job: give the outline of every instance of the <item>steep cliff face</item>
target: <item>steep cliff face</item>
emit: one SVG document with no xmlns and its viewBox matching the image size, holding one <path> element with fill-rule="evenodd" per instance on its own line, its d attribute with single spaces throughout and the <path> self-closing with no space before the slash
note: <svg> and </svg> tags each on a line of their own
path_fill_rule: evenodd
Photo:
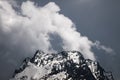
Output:
<svg viewBox="0 0 120 80">
<path fill-rule="evenodd" d="M 38 50 L 32 58 L 26 58 L 23 62 L 19 69 L 15 70 L 15 72 L 12 79 L 9 80 L 113 80 L 112 74 L 110 73 L 105 72 L 105 70 L 100 66 L 98 62 L 90 60 L 91 59 L 85 59 L 81 53 L 77 51 L 65 51 L 58 53 L 45 53 L 41 51 Z"/>
</svg>

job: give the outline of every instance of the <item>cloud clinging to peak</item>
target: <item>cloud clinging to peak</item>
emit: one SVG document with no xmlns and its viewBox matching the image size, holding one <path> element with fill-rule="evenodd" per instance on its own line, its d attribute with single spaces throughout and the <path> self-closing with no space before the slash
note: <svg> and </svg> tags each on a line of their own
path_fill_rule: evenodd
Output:
<svg viewBox="0 0 120 80">
<path fill-rule="evenodd" d="M 12 4 L 9 3 L 5 1 L 0 1 L 0 43 L 1 47 L 3 44 L 5 48 L 9 50 L 8 52 L 11 54 L 13 53 L 9 51 L 14 51 L 14 49 L 22 50 L 24 52 L 40 49 L 47 52 L 54 52 L 53 46 L 50 41 L 51 37 L 50 34 L 56 34 L 60 37 L 62 41 L 61 43 L 62 43 L 60 47 L 64 50 L 78 50 L 87 58 L 91 58 L 89 59 L 95 60 L 95 58 L 94 54 L 91 50 L 95 43 L 88 39 L 88 37 L 84 36 L 83 36 L 77 31 L 75 26 L 73 22 L 67 17 L 62 14 L 59 13 L 60 9 L 60 7 L 53 2 L 51 2 L 42 7 L 34 5 L 34 3 L 29 1 L 25 2 L 23 2 L 20 8 L 21 8 L 21 12 L 18 12 L 12 8 Z M 100 48 L 104 50 L 109 49 L 104 46 L 103 46 Z M 110 51 L 108 50 L 107 50 L 108 52 Z M 96 45 L 99 46 L 101 45 Z M 7 6 L 4 6 L 5 5 Z"/>
</svg>

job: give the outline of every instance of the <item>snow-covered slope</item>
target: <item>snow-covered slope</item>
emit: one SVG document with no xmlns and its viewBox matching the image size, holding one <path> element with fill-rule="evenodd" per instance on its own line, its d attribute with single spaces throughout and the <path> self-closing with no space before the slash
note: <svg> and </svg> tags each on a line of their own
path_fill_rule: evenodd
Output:
<svg viewBox="0 0 120 80">
<path fill-rule="evenodd" d="M 45 53 L 41 51 L 38 50 L 32 58 L 26 58 L 23 62 L 19 69 L 15 70 L 15 72 L 13 78 L 9 80 L 113 80 L 112 74 L 110 73 L 105 72 L 105 70 L 100 66 L 98 62 L 90 60 L 91 59 L 84 59 L 83 55 L 79 52 L 77 51 L 65 51 L 58 53 Z"/>
</svg>

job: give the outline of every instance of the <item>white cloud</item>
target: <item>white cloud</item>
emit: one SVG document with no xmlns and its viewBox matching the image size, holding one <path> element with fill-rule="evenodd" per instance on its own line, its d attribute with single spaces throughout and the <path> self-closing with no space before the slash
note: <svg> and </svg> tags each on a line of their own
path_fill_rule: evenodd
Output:
<svg viewBox="0 0 120 80">
<path fill-rule="evenodd" d="M 50 42 L 50 38 L 51 38 L 49 34 L 56 34 L 60 37 L 61 37 L 63 45 L 61 47 L 65 50 L 78 50 L 83 53 L 83 55 L 87 58 L 91 58 L 89 59 L 95 60 L 95 58 L 94 54 L 91 50 L 91 49 L 94 44 L 93 42 L 89 40 L 86 36 L 82 36 L 79 32 L 77 32 L 73 22 L 67 17 L 66 17 L 62 14 L 59 13 L 60 9 L 54 2 L 51 2 L 46 5 L 42 7 L 35 6 L 34 3 L 29 1 L 22 3 L 21 10 L 21 14 L 23 15 L 18 14 L 18 12 L 13 9 L 11 4 L 5 1 L 0 1 L 0 24 L 1 22 L 0 29 L 0 33 L 4 35 L 4 38 L 0 40 L 0 44 L 5 45 L 8 49 L 12 47 L 13 47 L 13 49 L 19 46 L 25 51 L 30 51 L 38 49 L 40 49 L 47 52 L 56 51 L 52 49 L 52 46 Z M 108 49 L 106 50 L 106 47 L 102 46 L 101 49 L 108 51 L 112 49 Z M 1 34 L 0 37 L 1 38 L 2 38 Z M 6 44 L 7 43 L 9 44 Z M 10 46 L 7 46 L 8 45 Z"/>
<path fill-rule="evenodd" d="M 105 45 L 101 45 L 100 41 L 96 41 L 94 44 L 95 47 L 96 45 L 96 48 L 100 50 L 104 50 L 106 53 L 115 54 L 114 50 L 112 48 L 104 46 Z"/>
</svg>

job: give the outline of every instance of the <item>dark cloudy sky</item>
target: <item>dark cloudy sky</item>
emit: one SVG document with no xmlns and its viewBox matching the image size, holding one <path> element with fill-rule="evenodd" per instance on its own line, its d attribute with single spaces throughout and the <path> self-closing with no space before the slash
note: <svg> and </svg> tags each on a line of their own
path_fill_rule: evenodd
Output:
<svg viewBox="0 0 120 80">
<path fill-rule="evenodd" d="M 60 51 L 67 48 L 73 49 L 75 48 L 79 48 L 76 50 L 82 50 L 81 46 L 82 45 L 83 48 L 87 48 L 83 51 L 83 53 L 87 52 L 90 54 L 85 54 L 85 56 L 92 58 L 96 57 L 96 60 L 98 60 L 105 70 L 114 72 L 113 73 L 113 77 L 114 75 L 115 80 L 119 80 L 120 78 L 120 61 L 120 48 L 119 44 L 120 38 L 119 36 L 120 32 L 120 0 L 33 0 L 36 6 L 36 7 L 32 6 L 32 4 L 22 4 L 27 0 L 0 0 L 2 1 L 6 1 L 11 5 L 12 5 L 15 11 L 11 10 L 10 5 L 9 7 L 7 3 L 2 3 L 0 3 L 0 80 L 6 80 L 11 77 L 13 73 L 15 68 L 17 68 L 25 57 L 32 56 L 35 51 L 39 48 L 43 50 L 49 51 L 48 48 L 53 48 L 52 50 Z M 54 5 L 50 9 L 55 11 L 52 12 L 56 12 L 59 13 L 57 18 L 53 19 L 53 23 L 56 29 L 47 24 L 49 24 L 49 20 L 51 22 L 51 18 L 55 16 L 48 11 L 48 13 L 46 14 L 41 14 L 45 12 L 40 11 L 40 12 L 36 9 L 38 9 L 40 5 L 41 7 L 49 3 L 50 2 L 55 2 L 60 8 L 60 10 L 53 4 L 47 5 L 45 8 L 51 7 L 51 5 Z M 11 19 L 11 15 L 12 16 L 16 24 L 8 24 L 7 20 Z M 65 27 L 68 23 L 67 27 L 68 26 L 66 33 L 62 33 L 60 32 L 64 32 L 64 25 Z M 74 25 L 71 23 L 74 23 L 76 27 L 75 30 L 69 26 Z M 31 18 L 31 22 L 26 17 L 25 19 L 26 15 Z M 47 16 L 47 18 L 43 16 L 50 15 L 50 19 Z M 21 12 L 21 5 L 23 5 L 22 8 L 23 12 Z M 31 25 L 26 25 L 27 23 L 29 24 L 29 21 Z M 33 36 L 37 34 L 37 38 Z M 19 13 L 19 16 L 14 13 Z M 64 35 L 68 35 L 69 32 L 69 37 Z M 39 27 L 40 26 L 44 26 L 44 30 L 43 27 Z M 57 28 L 60 31 L 56 31 Z M 38 38 L 39 36 L 44 38 Z M 50 36 L 50 40 L 48 42 L 48 40 Z M 3 8 L 3 4 L 6 6 L 4 7 Z M 61 14 L 65 16 L 63 16 L 59 15 Z M 80 34 L 82 36 L 77 36 Z M 92 47 L 94 45 L 97 47 Z M 23 21 L 21 20 L 25 20 L 25 22 Z M 59 29 L 59 25 L 61 26 Z M 83 42 L 81 42 L 82 40 L 83 38 Z M 82 44 L 79 46 L 78 44 Z M 92 49 L 92 51 L 90 50 L 88 49 Z M 33 10 L 30 12 L 28 11 Z M 68 19 L 65 18 L 68 17 Z M 37 16 L 38 18 L 35 17 Z M 40 19 L 42 18 L 43 20 Z M 73 32 L 72 34 L 70 33 Z"/>
</svg>

